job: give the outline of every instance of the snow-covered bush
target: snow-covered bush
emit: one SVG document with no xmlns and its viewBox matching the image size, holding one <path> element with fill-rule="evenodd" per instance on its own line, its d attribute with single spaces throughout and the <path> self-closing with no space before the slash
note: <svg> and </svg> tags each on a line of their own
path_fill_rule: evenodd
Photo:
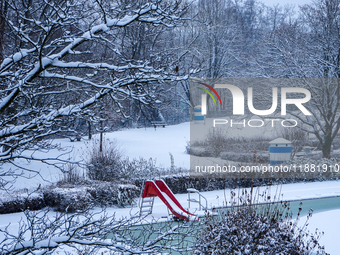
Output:
<svg viewBox="0 0 340 255">
<path fill-rule="evenodd" d="M 254 152 L 264 152 L 268 153 L 269 143 L 270 139 L 259 136 L 250 138 L 240 137 L 235 137 L 229 136 L 227 132 L 220 128 L 214 128 L 209 130 L 208 134 L 206 136 L 205 140 L 201 141 L 195 141 L 190 144 L 186 146 L 187 153 L 189 151 L 190 155 L 193 155 L 201 157 L 223 157 L 228 157 L 228 161 L 229 160 L 244 162 L 254 162 L 253 158 Z M 264 159 L 266 163 L 268 155 Z M 228 156 L 237 157 L 235 158 L 231 158 Z M 252 154 L 248 155 L 245 154 Z"/>
<path fill-rule="evenodd" d="M 190 141 L 189 142 L 188 140 L 185 148 L 185 152 L 188 154 L 190 154 Z"/>
<path fill-rule="evenodd" d="M 77 164 L 68 163 L 64 165 L 63 171 L 63 175 L 59 181 L 58 180 L 58 184 L 79 184 L 85 181 L 85 178 L 84 173 L 81 173 L 80 169 Z"/>
<path fill-rule="evenodd" d="M 140 189 L 134 185 L 115 184 L 108 182 L 97 182 L 89 186 L 87 190 L 93 198 L 96 205 L 104 206 L 108 206 L 117 205 L 123 207 L 132 205 L 137 197 L 139 197 L 140 193 Z"/>
<path fill-rule="evenodd" d="M 201 157 L 212 157 L 214 156 L 211 150 L 206 146 L 190 146 L 190 155 Z"/>
<path fill-rule="evenodd" d="M 110 141 L 106 140 L 103 144 L 101 152 L 98 145 L 94 142 L 89 152 L 89 158 L 87 164 L 87 170 L 88 176 L 91 180 L 112 181 L 124 181 L 122 182 L 130 181 L 134 179 L 142 178 L 142 179 L 154 177 L 158 171 L 155 165 L 155 161 L 151 159 L 147 160 L 143 158 L 135 159 L 130 160 L 128 157 L 123 158 L 122 154 L 115 141 Z"/>
<path fill-rule="evenodd" d="M 105 181 L 111 180 L 115 173 L 119 171 L 122 166 L 122 154 L 117 145 L 115 141 L 110 141 L 106 140 L 101 147 L 96 139 L 89 147 L 89 156 L 87 164 L 88 177 L 93 180 L 107 180 Z"/>
<path fill-rule="evenodd" d="M 338 164 L 340 163 L 340 159 L 336 158 L 326 159 L 328 158 L 317 158 L 317 159 L 305 157 L 297 157 L 299 158 L 294 158 L 294 159 L 290 161 L 290 164 L 302 165 L 307 164 L 311 165 L 312 164 L 322 166 L 323 164 L 330 165 Z"/>
<path fill-rule="evenodd" d="M 316 158 L 302 157 L 295 158 L 288 163 L 289 167 L 290 165 L 296 166 L 297 171 L 296 172 L 296 178 L 313 178 L 316 180 L 334 179 L 332 178 L 338 179 L 340 173 L 339 169 L 340 163 L 340 158 L 331 158 L 329 159 L 325 158 L 321 158 L 321 153 L 319 155 L 320 157 Z"/>
<path fill-rule="evenodd" d="M 212 128 L 214 129 L 210 129 L 208 133 L 206 138 L 206 142 L 208 150 L 214 157 L 218 157 L 222 151 L 224 151 L 227 146 L 227 134 L 223 129 L 217 128 Z"/>
<path fill-rule="evenodd" d="M 123 161 L 122 169 L 121 167 L 119 174 L 119 178 L 124 180 L 126 181 L 136 179 L 143 179 L 143 180 L 147 179 L 154 178 L 159 175 L 159 171 L 157 167 L 156 166 L 156 161 L 151 158 L 147 160 L 141 157 L 138 159 L 134 159 L 130 160 L 129 158 L 125 158 Z"/>
<path fill-rule="evenodd" d="M 212 254 L 216 255 L 233 254 L 243 255 L 248 254 L 284 254 L 288 255 L 309 254 L 312 250 L 317 249 L 319 254 L 326 254 L 318 243 L 318 236 L 309 235 L 297 228 L 295 224 L 290 221 L 283 221 L 279 219 L 271 218 L 257 213 L 247 207 L 242 209 L 228 212 L 223 216 L 223 220 L 214 223 L 208 226 L 196 244 L 196 249 L 194 254 Z"/>
<path fill-rule="evenodd" d="M 302 207 L 299 208 L 296 220 L 292 221 L 292 215 L 289 202 L 276 201 L 277 189 L 273 198 L 269 188 L 261 194 L 251 189 L 251 191 L 241 190 L 237 192 L 231 191 L 231 198 L 229 202 L 231 206 L 218 217 L 206 217 L 206 226 L 202 233 L 196 241 L 194 255 L 211 254 L 218 255 L 223 254 L 243 255 L 247 254 L 258 255 L 276 254 L 285 255 L 295 255 L 308 254 L 316 250 L 318 254 L 325 254 L 324 247 L 319 246 L 320 233 L 316 231 L 313 235 L 306 231 L 308 220 L 313 214 L 311 209 L 306 222 L 300 229 L 297 225 Z"/>
</svg>

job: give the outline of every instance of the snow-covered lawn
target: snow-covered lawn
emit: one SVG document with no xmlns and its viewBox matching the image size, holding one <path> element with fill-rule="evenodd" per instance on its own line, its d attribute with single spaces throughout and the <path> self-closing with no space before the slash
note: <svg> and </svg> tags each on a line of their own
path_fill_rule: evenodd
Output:
<svg viewBox="0 0 340 255">
<path fill-rule="evenodd" d="M 152 128 L 128 129 L 104 134 L 104 139 L 108 141 L 116 141 L 117 145 L 122 151 L 124 156 L 129 157 L 130 159 L 142 157 L 146 159 L 151 159 L 156 160 L 156 165 L 163 168 L 170 168 L 171 165 L 170 152 L 173 156 L 175 166 L 189 169 L 190 165 L 190 157 L 185 151 L 186 144 L 190 139 L 190 123 L 186 122 L 178 125 L 168 126 L 164 128 L 160 127 L 156 129 Z M 20 159 L 14 162 L 23 167 L 41 172 L 39 176 L 34 173 L 26 173 L 25 177 L 34 177 L 30 179 L 19 177 L 14 184 L 14 188 L 22 189 L 24 188 L 33 189 L 37 187 L 41 184 L 49 185 L 62 179 L 62 174 L 59 169 L 36 161 L 28 161 Z M 93 147 L 93 142 L 86 139 L 86 137 L 80 142 L 72 142 L 68 139 L 57 139 L 52 142 L 55 144 L 60 144 L 60 147 L 66 148 L 70 153 L 63 156 L 64 159 L 70 158 L 74 161 L 81 161 L 85 162 L 92 145 Z M 35 152 L 34 157 L 56 157 L 63 152 L 56 149 L 44 152 Z M 5 168 L 15 168 L 8 164 L 3 166 Z M 93 140 L 98 139 L 98 135 L 94 135 Z"/>
<path fill-rule="evenodd" d="M 176 167 L 181 167 L 186 169 L 190 169 L 190 156 L 185 152 L 187 143 L 190 141 L 190 123 L 186 122 L 178 125 L 166 126 L 165 128 L 159 127 L 155 130 L 153 127 L 136 129 L 128 129 L 104 134 L 104 140 L 111 141 L 115 140 L 117 144 L 122 151 L 124 156 L 128 156 L 130 159 L 142 157 L 146 159 L 151 159 L 156 160 L 156 165 L 168 169 L 171 165 L 170 152 L 174 159 L 174 163 Z M 14 188 L 22 189 L 24 188 L 33 189 L 37 187 L 41 184 L 49 185 L 62 179 L 62 172 L 53 166 L 44 164 L 38 161 L 29 161 L 21 159 L 15 161 L 16 164 L 35 171 L 39 171 L 40 175 L 38 175 L 34 172 L 25 173 L 25 177 L 32 177 L 30 178 L 18 178 L 14 184 Z M 60 145 L 66 151 L 60 151 L 56 149 L 43 152 L 26 152 L 26 157 L 45 157 L 52 158 L 64 153 L 63 159 L 71 159 L 74 161 L 81 161 L 86 162 L 90 150 L 93 145 L 93 140 L 98 139 L 98 135 L 94 135 L 92 141 L 88 141 L 86 136 L 79 142 L 72 142 L 68 139 L 55 139 L 52 144 Z M 228 132 L 229 135 L 236 136 L 246 135 L 247 137 L 252 136 L 260 137 L 264 133 L 266 137 L 275 135 L 275 132 L 268 123 L 266 126 L 260 129 L 247 127 L 234 129 L 232 133 Z M 200 137 L 203 139 L 209 131 L 209 125 L 202 126 Z M 2 168 L 15 169 L 12 165 L 7 164 Z M 207 122 L 212 122 L 212 119 L 208 119 Z M 198 157 L 197 160 L 202 160 Z"/>
</svg>

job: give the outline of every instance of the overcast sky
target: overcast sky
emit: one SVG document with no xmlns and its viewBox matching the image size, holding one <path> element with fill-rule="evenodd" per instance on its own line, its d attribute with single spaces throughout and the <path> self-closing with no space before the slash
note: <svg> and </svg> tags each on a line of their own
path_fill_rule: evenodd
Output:
<svg viewBox="0 0 340 255">
<path fill-rule="evenodd" d="M 312 0 L 260 0 L 260 2 L 262 2 L 266 4 L 267 5 L 274 5 L 279 3 L 281 5 L 289 4 L 300 5 L 307 4 L 312 2 Z"/>
</svg>

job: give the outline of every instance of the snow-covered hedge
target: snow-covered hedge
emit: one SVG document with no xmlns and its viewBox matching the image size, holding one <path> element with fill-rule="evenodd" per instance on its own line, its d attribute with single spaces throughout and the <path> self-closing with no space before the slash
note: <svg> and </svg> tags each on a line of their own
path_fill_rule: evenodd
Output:
<svg viewBox="0 0 340 255">
<path fill-rule="evenodd" d="M 320 166 L 324 164 L 331 165 L 338 164 L 340 163 L 340 159 L 338 158 L 333 158 L 329 159 L 325 158 L 317 158 L 299 157 L 295 157 L 290 163 L 290 164 L 294 164 L 299 165 L 307 164 L 311 165 L 312 164 L 316 165 L 320 165 Z"/>
<path fill-rule="evenodd" d="M 133 205 L 135 203 L 135 199 L 139 197 L 140 193 L 140 189 L 134 185 L 128 184 L 115 184 L 107 182 L 100 182 L 97 184 L 92 186 L 92 188 L 89 188 L 88 191 L 92 196 L 96 204 L 98 204 L 102 206 L 106 206 L 117 205 L 122 207 L 127 206 Z"/>
<path fill-rule="evenodd" d="M 61 187 L 56 187 L 54 188 L 44 190 L 44 199 L 47 206 L 53 207 L 56 211 L 65 212 L 74 212 L 80 210 L 84 210 L 89 207 L 94 202 L 92 197 L 85 187 L 75 187 L 71 188 Z"/>
<path fill-rule="evenodd" d="M 33 210 L 38 210 L 44 208 L 46 205 L 44 199 L 43 194 L 36 192 L 35 192 L 31 194 L 24 193 L 15 195 L 8 195 L 2 194 L 0 200 L 0 214 L 7 214 L 11 213 L 20 212 L 28 209 Z"/>
<path fill-rule="evenodd" d="M 288 162 L 288 166 L 296 166 L 297 172 L 296 176 L 299 178 L 312 178 L 319 181 L 330 179 L 338 179 L 340 176 L 340 158 L 333 158 L 329 159 L 325 158 L 302 157 L 298 157 Z M 302 167 L 302 172 L 301 170 Z"/>
<path fill-rule="evenodd" d="M 79 186 L 73 186 L 55 187 L 44 190 L 44 198 L 46 205 L 54 208 L 55 210 L 63 212 L 72 212 L 86 209 L 92 205 L 105 206 L 110 206 L 115 205 L 123 207 L 128 205 L 132 205 L 140 193 L 140 189 L 133 185 L 116 184 L 108 182 L 93 182 L 95 183 Z"/>
<path fill-rule="evenodd" d="M 140 194 L 140 188 L 134 185 L 128 184 L 118 184 L 109 182 L 93 181 L 88 181 L 90 182 L 75 185 L 67 184 L 46 187 L 29 194 L 25 192 L 20 193 L 19 191 L 14 194 L 1 194 L 0 201 L 0 214 L 4 214 L 20 212 L 27 210 L 40 210 L 47 206 L 52 207 L 54 210 L 62 212 L 73 212 L 87 209 L 93 205 L 100 206 L 116 206 L 123 207 L 133 205 Z"/>
<path fill-rule="evenodd" d="M 223 152 L 220 154 L 220 158 L 222 159 L 234 161 L 239 162 L 254 163 L 257 159 L 257 162 L 265 163 L 269 163 L 269 154 L 268 152 L 252 153 L 245 153 L 227 152 Z"/>
<path fill-rule="evenodd" d="M 224 178 L 194 178 L 189 176 L 190 175 L 174 176 L 167 176 L 161 177 L 169 187 L 173 193 L 177 194 L 182 193 L 187 193 L 187 188 L 194 188 L 200 191 L 208 191 L 219 190 L 227 188 L 245 187 L 258 186 L 262 186 L 275 183 L 275 180 L 271 179 L 254 179 L 254 180 L 247 178 L 232 178 L 228 179 Z M 142 189 L 144 181 L 142 180 L 136 180 L 135 185 Z"/>
</svg>

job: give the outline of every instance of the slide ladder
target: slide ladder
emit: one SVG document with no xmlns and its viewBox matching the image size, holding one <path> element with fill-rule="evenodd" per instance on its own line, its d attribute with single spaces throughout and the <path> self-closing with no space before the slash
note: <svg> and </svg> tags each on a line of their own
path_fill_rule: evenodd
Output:
<svg viewBox="0 0 340 255">
<path fill-rule="evenodd" d="M 141 216 L 145 214 L 151 214 L 152 212 L 153 205 L 154 201 L 154 197 L 150 197 L 146 198 L 142 198 L 142 200 L 140 208 L 140 214 Z"/>
<path fill-rule="evenodd" d="M 140 215 L 147 214 L 151 214 L 153 207 L 154 197 L 158 196 L 167 207 L 172 214 L 179 219 L 188 221 L 192 219 L 198 219 L 197 215 L 195 215 L 185 210 L 175 197 L 172 192 L 163 180 L 158 180 L 154 181 L 146 181 L 144 189 L 142 196 L 142 200 L 140 210 Z"/>
</svg>

